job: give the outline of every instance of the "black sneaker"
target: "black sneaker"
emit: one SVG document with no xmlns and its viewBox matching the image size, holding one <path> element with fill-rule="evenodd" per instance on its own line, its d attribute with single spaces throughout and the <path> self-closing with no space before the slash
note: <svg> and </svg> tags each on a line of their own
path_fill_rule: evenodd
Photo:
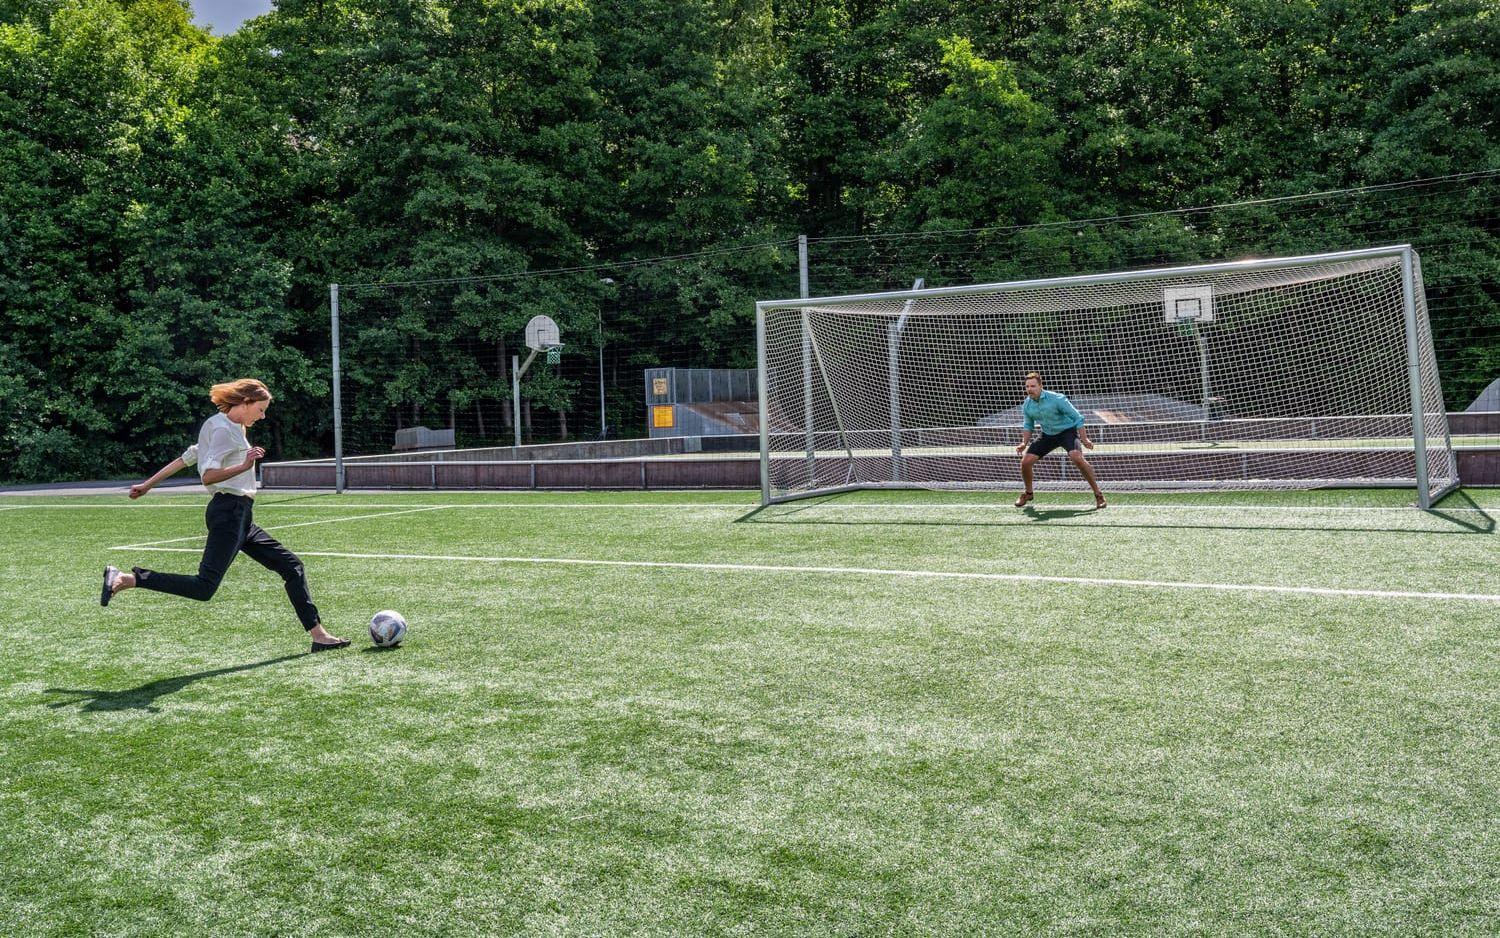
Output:
<svg viewBox="0 0 1500 938">
<path fill-rule="evenodd" d="M 100 600 L 100 604 L 107 607 L 114 593 L 114 586 L 122 575 L 120 570 L 112 566 L 105 566 L 103 576 L 103 585 Z"/>
<path fill-rule="evenodd" d="M 311 653 L 332 650 L 346 647 L 351 644 L 351 640 L 347 639 L 341 639 L 337 641 L 329 643 L 323 643 L 313 640 L 311 647 Z"/>
</svg>

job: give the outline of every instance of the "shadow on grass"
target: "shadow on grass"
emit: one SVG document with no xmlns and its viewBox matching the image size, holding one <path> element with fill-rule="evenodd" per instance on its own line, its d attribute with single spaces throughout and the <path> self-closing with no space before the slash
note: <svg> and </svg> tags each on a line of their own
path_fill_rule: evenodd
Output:
<svg viewBox="0 0 1500 938">
<path fill-rule="evenodd" d="M 235 666 L 159 679 L 137 687 L 123 690 L 48 688 L 47 693 L 74 695 L 73 699 L 51 702 L 46 705 L 53 709 L 81 704 L 80 710 L 87 712 L 101 712 L 127 710 L 143 710 L 154 713 L 161 709 L 154 704 L 161 698 L 173 694 L 198 681 L 213 677 L 260 668 L 308 656 L 311 652 L 302 652 Z"/>
<path fill-rule="evenodd" d="M 828 526 L 1015 527 L 1094 515 L 1109 518 L 1096 525 L 1063 525 L 1059 527 L 1093 531 L 1097 528 L 1239 531 L 1302 531 L 1433 535 L 1487 535 L 1496 532 L 1496 519 L 1460 488 L 1443 499 L 1439 505 L 1425 511 L 1390 506 L 1394 511 L 1410 510 L 1413 518 L 1419 516 L 1451 524 L 1452 528 L 1398 528 L 1359 524 L 1328 527 L 1316 522 L 1317 505 L 1306 506 L 1315 519 L 1304 523 L 1264 524 L 1192 523 L 1169 517 L 1134 524 L 1115 519 L 1131 516 L 1109 509 L 1098 509 L 1091 505 L 1039 509 L 1034 503 L 1010 515 L 1017 520 L 989 521 L 972 519 L 894 520 L 876 517 L 836 520 L 823 516 L 799 517 L 803 514 L 831 504 L 852 493 L 840 493 L 797 502 L 759 507 L 736 519 L 734 523 L 823 525 Z M 1258 506 L 1241 503 L 1203 504 L 1204 510 L 1253 510 Z M 964 509 L 962 501 L 949 504 L 934 502 L 932 508 Z M 1149 509 L 1149 505 L 1126 505 L 1133 512 Z M 875 510 L 882 508 L 880 501 L 860 505 Z"/>
<path fill-rule="evenodd" d="M 262 500 L 257 499 L 257 507 L 266 507 L 291 503 L 314 499 L 323 499 L 331 496 L 335 493 L 323 492 L 316 492 L 299 495 L 295 495 L 282 498 L 270 498 Z"/>
<path fill-rule="evenodd" d="M 369 646 L 362 649 L 362 653 L 369 654 L 377 654 L 397 651 L 401 649 L 401 644 L 387 646 Z"/>
<path fill-rule="evenodd" d="M 1427 515 L 1449 521 L 1474 533 L 1489 534 L 1496 530 L 1496 520 L 1485 510 L 1474 501 L 1464 489 L 1458 489 L 1441 499 L 1438 504 L 1427 511 Z M 1457 509 L 1468 515 L 1477 514 L 1482 521 L 1474 521 L 1447 512 Z"/>
<path fill-rule="evenodd" d="M 1040 522 L 1077 517 L 1096 513 L 1101 510 L 1091 506 L 1084 508 L 1072 508 L 1038 509 L 1033 505 L 1029 505 L 1021 510 L 1024 515 L 1034 521 Z"/>
</svg>

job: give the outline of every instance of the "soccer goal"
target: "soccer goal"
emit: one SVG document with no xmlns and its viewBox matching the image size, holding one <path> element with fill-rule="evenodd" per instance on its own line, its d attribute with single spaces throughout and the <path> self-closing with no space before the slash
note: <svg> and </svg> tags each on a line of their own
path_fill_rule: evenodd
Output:
<svg viewBox="0 0 1500 938">
<path fill-rule="evenodd" d="M 1432 342 L 1418 256 L 1408 245 L 1345 252 L 989 284 L 757 303 L 762 499 L 765 504 L 850 489 L 889 487 L 988 489 L 1018 487 L 1023 375 L 1041 372 L 1047 389 L 1065 393 L 1082 413 L 1097 448 L 1087 455 L 1108 490 L 1280 490 L 1343 486 L 1413 486 L 1424 509 L 1458 483 Z M 1037 489 L 1084 490 L 1087 485 L 1065 458 L 1052 457 L 1036 464 Z"/>
</svg>

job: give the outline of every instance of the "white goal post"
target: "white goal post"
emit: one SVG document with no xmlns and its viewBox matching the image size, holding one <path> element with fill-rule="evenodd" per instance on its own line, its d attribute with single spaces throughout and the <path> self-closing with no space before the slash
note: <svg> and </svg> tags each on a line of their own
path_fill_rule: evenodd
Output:
<svg viewBox="0 0 1500 938">
<path fill-rule="evenodd" d="M 1080 410 L 1097 449 L 1087 454 L 1107 491 L 1304 489 L 1339 486 L 1413 486 L 1424 509 L 1457 485 L 1457 472 L 1435 360 L 1418 255 L 1408 244 L 1342 252 L 1022 281 L 757 303 L 762 504 L 855 489 L 887 487 L 1009 489 L 1018 487 L 1024 374 L 1037 371 Z M 1086 489 L 1077 471 L 1059 454 L 1036 463 L 1037 489 Z"/>
</svg>

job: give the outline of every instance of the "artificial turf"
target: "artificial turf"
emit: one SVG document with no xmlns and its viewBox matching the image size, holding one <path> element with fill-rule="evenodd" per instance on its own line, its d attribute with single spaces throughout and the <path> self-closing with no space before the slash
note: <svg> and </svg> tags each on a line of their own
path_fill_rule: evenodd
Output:
<svg viewBox="0 0 1500 938">
<path fill-rule="evenodd" d="M 202 498 L 155 493 L 138 504 L 101 498 L 0 500 L 6 650 L 0 680 L 0 934 L 1103 934 L 1308 933 L 1493 934 L 1500 929 L 1500 533 L 1500 490 L 1466 490 L 1426 513 L 1400 507 L 1409 491 L 1121 498 L 1104 514 L 1081 511 L 1086 497 L 1042 494 L 1032 513 L 1004 507 L 1003 496 L 879 492 L 755 509 L 746 493 L 262 495 L 256 519 L 304 556 L 324 619 L 356 648 L 311 657 L 276 577 L 242 557 L 208 605 L 136 590 L 98 607 L 98 572 L 104 563 L 193 570 Z M 362 625 L 379 608 L 402 610 L 413 629 L 401 649 L 372 650 Z M 1440 593 L 1402 598 L 1162 585 L 1175 583 Z M 1114 584 L 906 576 L 878 570 L 1135 580 Z M 521 560 L 626 561 L 617 567 Z"/>
</svg>

